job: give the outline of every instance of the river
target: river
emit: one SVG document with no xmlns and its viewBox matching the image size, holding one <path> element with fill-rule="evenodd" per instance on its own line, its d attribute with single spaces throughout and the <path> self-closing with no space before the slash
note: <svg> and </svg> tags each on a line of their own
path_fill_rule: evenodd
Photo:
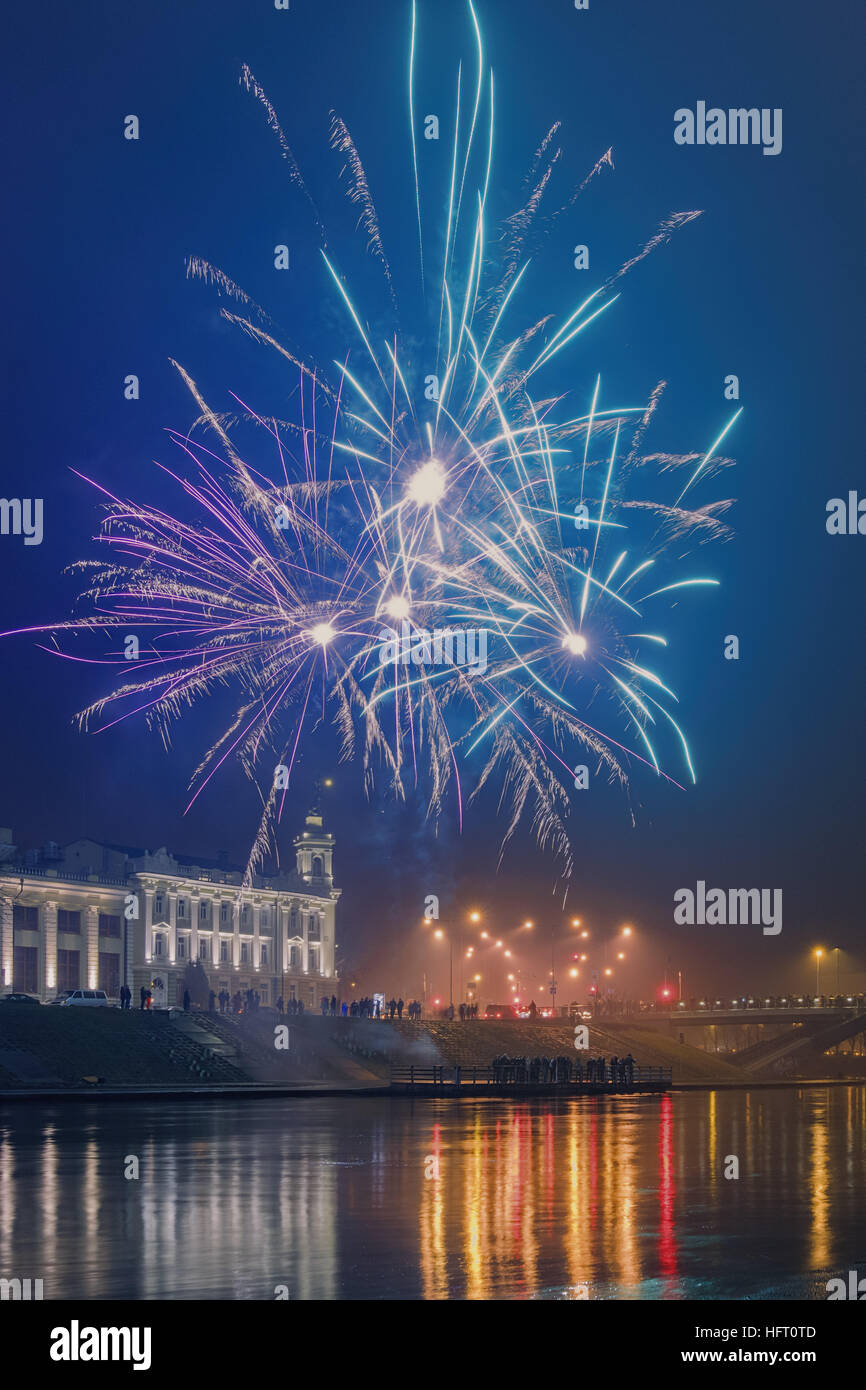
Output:
<svg viewBox="0 0 866 1390">
<path fill-rule="evenodd" d="M 6 1105 L 0 1109 L 0 1278 L 43 1278 L 45 1299 L 732 1299 L 755 1298 L 824 1299 L 827 1279 L 866 1272 L 864 1087 L 854 1086 L 528 1101 L 329 1098 Z"/>
</svg>

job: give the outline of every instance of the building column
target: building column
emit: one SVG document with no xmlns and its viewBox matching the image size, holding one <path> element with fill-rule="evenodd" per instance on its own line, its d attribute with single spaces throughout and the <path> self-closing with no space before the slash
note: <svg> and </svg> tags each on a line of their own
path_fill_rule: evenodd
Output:
<svg viewBox="0 0 866 1390">
<path fill-rule="evenodd" d="M 241 904 L 239 898 L 236 898 L 232 906 L 233 935 L 232 946 L 232 964 L 235 969 L 239 968 L 240 964 L 240 920 Z"/>
<path fill-rule="evenodd" d="M 150 963 L 153 953 L 153 908 L 154 890 L 145 887 L 142 895 L 144 899 L 143 946 L 143 958 L 145 963 Z"/>
<path fill-rule="evenodd" d="M 258 903 L 254 903 L 252 907 L 253 919 L 252 962 L 253 973 L 260 973 L 260 907 Z"/>
<path fill-rule="evenodd" d="M 190 961 L 197 961 L 199 957 L 199 916 L 200 900 L 198 891 L 189 894 L 190 926 L 190 944 L 189 955 Z"/>
<path fill-rule="evenodd" d="M 42 997 L 49 998 L 57 993 L 58 976 L 57 969 L 57 901 L 46 901 L 42 906 L 41 953 L 40 988 Z"/>
<path fill-rule="evenodd" d="M 92 904 L 87 906 L 86 915 L 86 959 L 85 982 L 84 987 L 88 989 L 97 989 L 99 975 L 98 962 L 99 946 L 98 923 L 99 910 L 97 906 Z"/>
<path fill-rule="evenodd" d="M 177 963 L 177 901 L 178 895 L 176 890 L 168 890 L 169 923 L 168 957 L 173 966 Z"/>
<path fill-rule="evenodd" d="M 219 957 L 220 949 L 220 903 L 218 898 L 210 899 L 211 929 L 211 964 L 214 970 L 218 972 L 220 965 Z"/>
<path fill-rule="evenodd" d="M 13 924 L 13 899 L 3 895 L 0 899 L 0 987 L 11 990 L 13 982 L 14 941 Z"/>
</svg>

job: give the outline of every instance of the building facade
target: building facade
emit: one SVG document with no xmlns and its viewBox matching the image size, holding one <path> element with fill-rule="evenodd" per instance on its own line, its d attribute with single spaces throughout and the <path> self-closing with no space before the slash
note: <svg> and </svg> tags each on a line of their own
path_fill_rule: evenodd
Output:
<svg viewBox="0 0 866 1390">
<path fill-rule="evenodd" d="M 312 810 L 295 842 L 295 868 L 287 873 L 254 876 L 245 886 L 243 869 L 228 865 L 223 856 L 213 861 L 171 853 L 164 847 L 153 852 L 84 839 L 19 856 L 9 831 L 0 830 L 0 993 L 23 991 L 46 1002 L 65 989 L 102 989 L 115 1001 L 123 982 L 130 986 L 136 1006 L 143 987 L 152 991 L 154 1008 L 181 1003 L 188 965 L 199 961 L 214 993 L 256 990 L 263 1005 L 294 998 L 313 1008 L 336 990 L 336 907 L 341 893 L 333 884 L 334 836 L 324 831 L 321 813 Z"/>
</svg>

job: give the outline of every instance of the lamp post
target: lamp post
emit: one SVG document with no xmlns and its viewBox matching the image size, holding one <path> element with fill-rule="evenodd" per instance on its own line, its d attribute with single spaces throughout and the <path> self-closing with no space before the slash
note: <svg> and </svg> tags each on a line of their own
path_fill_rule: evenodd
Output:
<svg viewBox="0 0 866 1390">
<path fill-rule="evenodd" d="M 814 953 L 816 958 L 816 995 L 820 1001 L 820 977 L 821 959 L 823 955 L 823 952 L 821 948 L 816 948 Z"/>
</svg>

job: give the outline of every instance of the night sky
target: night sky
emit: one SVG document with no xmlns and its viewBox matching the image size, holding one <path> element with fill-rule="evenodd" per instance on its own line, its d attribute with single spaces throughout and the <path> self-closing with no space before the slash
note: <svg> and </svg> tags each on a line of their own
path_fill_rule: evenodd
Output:
<svg viewBox="0 0 866 1390">
<path fill-rule="evenodd" d="M 860 305 L 863 301 L 862 14 L 855 5 L 756 0 L 696 5 L 693 0 L 596 0 L 582 13 L 567 0 L 479 0 L 479 15 L 497 84 L 498 128 L 493 218 L 515 211 L 533 153 L 554 119 L 563 121 L 559 192 L 577 184 L 610 145 L 615 157 L 536 256 L 539 314 L 569 307 L 636 252 L 671 211 L 705 210 L 617 285 L 623 296 L 562 361 L 558 385 L 582 412 L 600 371 L 611 399 L 644 401 L 660 379 L 669 383 L 649 443 L 671 452 L 706 448 L 732 413 L 722 382 L 737 373 L 744 412 L 725 447 L 738 461 L 697 498 L 735 496 L 733 542 L 704 551 L 700 566 L 723 582 L 673 609 L 675 685 L 699 772 L 698 786 L 682 793 L 637 765 L 630 799 L 600 783 L 576 802 L 571 825 L 577 864 L 564 915 L 554 867 L 524 828 L 499 866 L 498 787 L 477 804 L 460 836 L 452 807 L 434 837 L 419 804 L 364 800 L 358 768 L 338 764 L 335 737 L 324 730 L 305 749 L 281 832 L 284 851 L 302 822 L 317 775 L 335 778 L 324 804 L 345 901 L 339 938 L 354 975 L 368 988 L 420 992 L 419 920 L 429 892 L 461 911 L 476 907 L 499 935 L 532 916 L 545 931 L 577 912 L 598 938 L 628 919 L 637 933 L 624 989 L 645 997 L 667 970 L 685 972 L 685 993 L 813 986 L 810 947 L 843 948 L 843 987 L 863 986 L 862 966 L 863 590 L 866 538 L 826 534 L 826 501 L 866 485 L 863 462 Z M 342 359 L 348 343 L 304 199 L 291 185 L 260 107 L 237 84 L 247 61 L 270 97 L 363 301 L 376 283 L 337 180 L 341 160 L 326 145 L 330 109 L 343 115 L 362 153 L 402 295 L 415 275 L 414 202 L 405 104 L 409 6 L 401 0 L 294 0 L 287 14 L 260 0 L 20 6 L 8 16 L 3 98 L 7 139 L 3 374 L 3 496 L 44 497 L 45 533 L 41 547 L 0 536 L 5 628 L 68 617 L 80 582 L 66 567 L 93 554 L 98 499 L 71 468 L 123 495 L 175 503 L 154 462 L 179 462 L 165 429 L 188 429 L 196 410 L 168 359 L 181 361 L 215 409 L 232 409 L 231 390 L 263 411 L 291 414 L 298 386 L 264 350 L 221 321 L 215 291 L 185 276 L 185 256 L 202 255 L 244 287 L 311 356 Z M 23 846 L 81 836 L 245 858 L 257 819 L 255 795 L 238 770 L 227 771 L 184 818 L 187 782 L 227 709 L 205 706 L 177 727 L 170 753 L 136 720 L 96 737 L 78 733 L 73 715 L 107 687 L 100 668 L 63 662 L 21 637 L 3 642 L 3 822 Z M 471 30 L 458 0 L 422 0 L 418 108 L 442 113 L 443 140 L 421 147 L 433 185 L 446 174 L 456 61 L 472 62 Z M 713 886 L 783 888 L 784 931 L 769 938 L 756 927 L 674 927 L 673 892 L 700 879 Z M 753 147 L 680 147 L 673 142 L 674 110 L 697 103 L 784 109 L 784 149 L 774 158 Z M 592 272 L 581 281 L 570 260 L 576 242 L 590 246 Z M 548 958 L 521 945 L 524 969 L 540 974 Z M 273 246 L 291 245 L 292 271 L 274 270 Z M 122 399 L 126 373 L 141 377 L 141 400 Z M 126 114 L 140 116 L 141 140 L 122 139 Z M 725 635 L 740 636 L 740 661 L 723 660 Z"/>
</svg>

